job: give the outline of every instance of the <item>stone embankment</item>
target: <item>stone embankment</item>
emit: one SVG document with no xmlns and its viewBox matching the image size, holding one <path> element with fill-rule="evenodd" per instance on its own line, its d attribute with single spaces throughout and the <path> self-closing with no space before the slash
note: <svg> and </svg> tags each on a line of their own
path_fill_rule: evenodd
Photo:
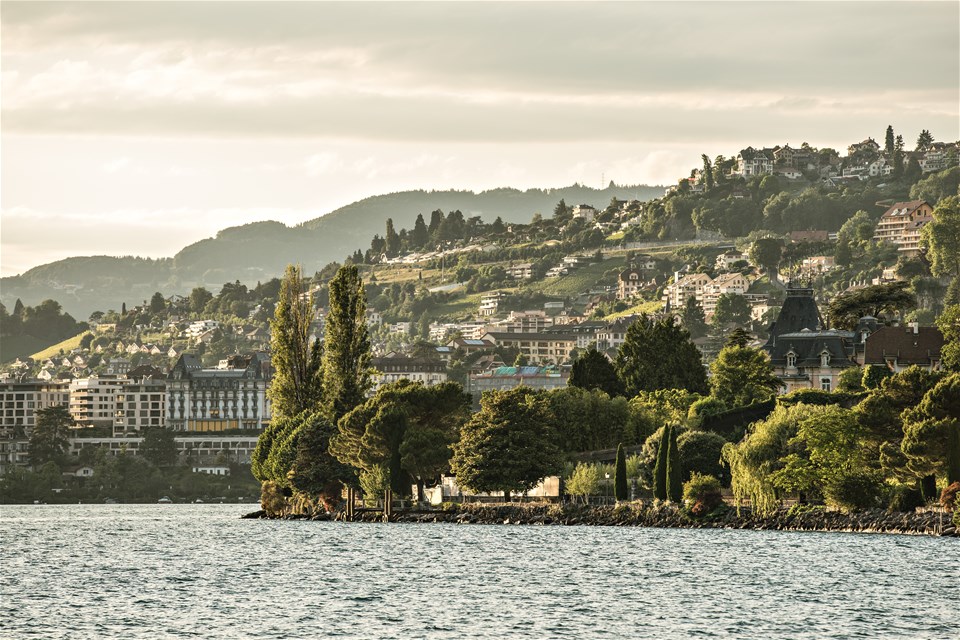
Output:
<svg viewBox="0 0 960 640">
<path fill-rule="evenodd" d="M 960 537 L 960 533 L 951 518 L 952 514 L 933 511 L 907 513 L 872 510 L 848 514 L 817 508 L 782 510 L 768 516 L 755 515 L 748 509 L 720 508 L 700 519 L 675 505 L 636 502 L 610 506 L 592 506 L 565 504 L 487 505 L 476 504 L 450 505 L 443 509 L 396 512 L 390 521 L 404 523 L 497 524 L 505 525 L 632 526 L 663 528 L 716 528 L 762 530 L 894 533 Z M 334 515 L 287 515 L 282 518 L 319 520 L 342 519 L 342 512 Z M 357 521 L 378 522 L 383 520 L 383 514 L 376 512 L 365 512 L 357 515 Z M 261 511 L 244 517 L 269 517 Z"/>
</svg>

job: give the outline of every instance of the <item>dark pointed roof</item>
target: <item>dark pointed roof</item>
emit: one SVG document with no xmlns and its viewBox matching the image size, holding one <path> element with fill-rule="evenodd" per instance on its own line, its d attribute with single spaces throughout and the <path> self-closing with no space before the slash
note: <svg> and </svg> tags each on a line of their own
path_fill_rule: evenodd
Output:
<svg viewBox="0 0 960 640">
<path fill-rule="evenodd" d="M 764 347 L 768 352 L 772 352 L 777 343 L 778 338 L 786 334 L 798 333 L 806 329 L 810 331 L 817 331 L 825 325 L 813 295 L 813 289 L 794 285 L 789 283 L 786 290 L 786 297 L 776 320 L 770 327 L 770 336 Z"/>
</svg>

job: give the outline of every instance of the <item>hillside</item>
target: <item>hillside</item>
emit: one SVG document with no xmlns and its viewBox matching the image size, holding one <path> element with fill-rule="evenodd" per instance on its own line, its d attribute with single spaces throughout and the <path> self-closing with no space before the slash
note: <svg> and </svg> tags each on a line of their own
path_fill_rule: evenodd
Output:
<svg viewBox="0 0 960 640">
<path fill-rule="evenodd" d="M 347 205 L 328 214 L 292 227 L 271 220 L 223 229 L 216 236 L 186 246 L 172 258 L 155 260 L 132 257 L 91 256 L 70 258 L 35 267 L 22 274 L 0 280 L 0 301 L 10 308 L 17 297 L 28 305 L 55 298 L 76 318 L 86 318 L 95 310 L 119 309 L 122 303 L 138 304 L 159 290 L 165 295 L 188 294 L 194 286 L 206 286 L 216 292 L 224 282 L 238 280 L 249 285 L 280 275 L 287 263 L 301 263 L 308 274 L 335 260 L 342 260 L 348 252 L 368 247 L 373 234 L 383 234 L 386 219 L 392 217 L 397 228 L 410 228 L 419 212 L 428 217 L 431 210 L 460 210 L 468 217 L 478 215 L 488 222 L 499 216 L 506 222 L 528 222 L 536 212 L 548 216 L 561 198 L 570 204 L 584 202 L 604 207 L 612 198 L 647 200 L 663 193 L 662 187 L 610 185 L 602 190 L 576 185 L 564 188 L 519 190 L 506 188 L 476 193 L 469 191 L 411 191 L 375 196 Z"/>
</svg>

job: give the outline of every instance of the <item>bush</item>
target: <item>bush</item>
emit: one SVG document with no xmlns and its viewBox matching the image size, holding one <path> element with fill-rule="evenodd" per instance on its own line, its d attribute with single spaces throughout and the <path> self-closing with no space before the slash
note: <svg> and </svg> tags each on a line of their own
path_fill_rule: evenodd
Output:
<svg viewBox="0 0 960 640">
<path fill-rule="evenodd" d="M 691 512 L 696 516 L 702 516 L 712 511 L 723 503 L 720 482 L 715 476 L 694 473 L 689 481 L 683 485 L 683 500 L 692 503 Z"/>
<path fill-rule="evenodd" d="M 918 508 L 924 506 L 924 500 L 922 494 L 917 488 L 904 485 L 900 485 L 893 488 L 887 509 L 891 512 L 913 512 Z"/>
<path fill-rule="evenodd" d="M 863 376 L 862 372 L 859 367 L 849 367 L 841 372 L 838 377 L 838 381 L 837 390 L 843 392 L 856 392 L 863 391 L 863 386 L 862 382 Z"/>
<path fill-rule="evenodd" d="M 690 407 L 687 414 L 688 420 L 688 424 L 694 427 L 698 427 L 702 424 L 704 416 L 715 416 L 730 409 L 722 400 L 709 396 L 695 401 Z"/>
<path fill-rule="evenodd" d="M 275 481 L 269 480 L 262 483 L 260 500 L 262 509 L 269 515 L 281 515 L 286 507 L 286 498 L 280 486 Z"/>
<path fill-rule="evenodd" d="M 824 496 L 829 504 L 848 511 L 867 509 L 877 506 L 879 500 L 883 493 L 883 482 L 878 474 L 866 471 L 844 474 L 824 487 Z"/>
<path fill-rule="evenodd" d="M 943 489 L 940 498 L 940 504 L 948 512 L 954 511 L 960 499 L 960 481 L 951 484 Z"/>
<path fill-rule="evenodd" d="M 817 389 L 800 389 L 779 398 L 779 402 L 785 406 L 789 406 L 801 403 L 822 406 L 837 404 L 837 398 L 833 393 Z"/>
<path fill-rule="evenodd" d="M 683 481 L 691 479 L 693 472 L 716 477 L 724 485 L 729 485 L 729 474 L 726 468 L 720 463 L 721 451 L 727 441 L 720 435 L 712 432 L 698 431 L 688 431 L 679 436 L 678 443 L 682 477 Z"/>
<path fill-rule="evenodd" d="M 598 465 L 581 462 L 579 462 L 566 483 L 566 490 L 569 495 L 582 497 L 586 503 L 589 499 L 589 496 L 597 493 L 600 483 L 601 472 Z"/>
</svg>

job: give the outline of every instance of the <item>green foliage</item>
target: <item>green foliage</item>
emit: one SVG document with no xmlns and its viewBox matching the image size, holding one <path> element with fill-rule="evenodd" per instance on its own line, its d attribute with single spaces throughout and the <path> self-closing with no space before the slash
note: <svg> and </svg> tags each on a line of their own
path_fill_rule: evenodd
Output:
<svg viewBox="0 0 960 640">
<path fill-rule="evenodd" d="M 313 297 L 303 295 L 306 288 L 300 268 L 289 264 L 280 287 L 280 296 L 270 324 L 271 334 L 271 357 L 273 362 L 274 374 L 267 392 L 271 402 L 271 411 L 274 419 L 296 416 L 305 411 L 317 411 L 320 407 L 323 379 L 321 364 L 322 352 L 321 343 L 312 334 L 310 327 L 313 320 Z"/>
<path fill-rule="evenodd" d="M 716 477 L 695 472 L 683 486 L 683 500 L 691 504 L 691 512 L 696 516 L 702 516 L 712 511 L 723 503 L 720 481 Z"/>
<path fill-rule="evenodd" d="M 749 256 L 752 263 L 758 265 L 767 273 L 776 273 L 783 253 L 783 241 L 775 238 L 758 238 L 751 246 L 749 250 Z"/>
<path fill-rule="evenodd" d="M 668 459 L 672 428 L 672 425 L 665 425 L 662 429 L 657 449 L 656 462 L 654 468 L 654 497 L 659 500 L 666 500 L 668 496 L 668 468 L 669 464 Z"/>
<path fill-rule="evenodd" d="M 712 374 L 710 379 L 711 395 L 730 407 L 743 406 L 771 399 L 782 385 L 781 380 L 773 374 L 773 368 L 766 353 L 762 350 L 748 347 L 726 346 L 720 352 L 717 358 L 710 366 Z"/>
<path fill-rule="evenodd" d="M 329 418 L 334 422 L 363 402 L 369 383 L 370 342 L 365 318 L 366 300 L 363 284 L 356 266 L 343 266 L 329 284 L 330 298 L 330 310 L 326 319 L 324 349 L 322 359 L 322 382 L 324 407 Z"/>
<path fill-rule="evenodd" d="M 460 440 L 455 446 L 451 466 L 461 485 L 481 492 L 501 490 L 505 492 L 529 490 L 544 477 L 556 471 L 560 465 L 559 452 L 554 444 L 555 436 L 551 427 L 550 413 L 543 394 L 525 387 L 520 387 L 507 391 L 492 391 L 484 394 L 481 400 L 481 409 L 462 427 Z"/>
<path fill-rule="evenodd" d="M 148 461 L 158 467 L 171 466 L 177 462 L 177 449 L 173 430 L 163 427 L 149 427 L 143 430 L 143 440 L 139 447 L 139 453 Z"/>
<path fill-rule="evenodd" d="M 911 200 L 924 200 L 934 205 L 940 201 L 950 196 L 956 196 L 960 190 L 960 167 L 954 166 L 943 171 L 930 174 L 913 185 L 910 192 Z"/>
<path fill-rule="evenodd" d="M 573 363 L 568 385 L 588 390 L 598 389 L 611 396 L 623 395 L 622 385 L 613 365 L 605 355 L 599 352 L 595 348 L 591 348 Z"/>
<path fill-rule="evenodd" d="M 902 415 L 904 423 L 903 428 L 904 435 L 901 448 L 908 461 L 908 468 L 919 476 L 944 473 L 949 483 L 960 481 L 960 373 L 954 373 L 942 379 L 926 393 L 918 406 L 906 409 Z"/>
<path fill-rule="evenodd" d="M 933 220 L 921 229 L 922 242 L 926 249 L 926 256 L 930 263 L 931 272 L 936 276 L 952 278 L 955 282 L 960 280 L 960 196 L 953 196 L 942 199 L 933 212 Z"/>
<path fill-rule="evenodd" d="M 947 306 L 936 321 L 937 326 L 943 335 L 945 343 L 941 351 L 942 366 L 946 370 L 960 372 L 960 304 Z"/>
<path fill-rule="evenodd" d="M 616 500 L 621 501 L 628 499 L 627 471 L 625 454 L 621 443 L 617 449 L 614 479 L 614 493 Z"/>
<path fill-rule="evenodd" d="M 628 434 L 632 435 L 633 441 L 639 443 L 658 430 L 663 425 L 669 423 L 680 424 L 684 423 L 692 405 L 699 399 L 699 395 L 676 389 L 663 389 L 655 391 L 645 391 L 641 392 L 629 402 L 629 417 Z"/>
<path fill-rule="evenodd" d="M 52 461 L 61 461 L 68 446 L 69 432 L 74 423 L 73 419 L 66 406 L 56 405 L 36 410 L 35 425 L 31 431 L 28 444 L 29 458 L 32 466 L 39 467 L 45 463 Z"/>
<path fill-rule="evenodd" d="M 857 325 L 860 318 L 867 315 L 878 317 L 885 313 L 904 312 L 917 307 L 916 295 L 907 290 L 909 283 L 905 282 L 894 282 L 870 286 L 850 292 L 843 293 L 833 299 L 828 306 L 828 311 L 832 327 L 851 330 Z"/>
<path fill-rule="evenodd" d="M 723 437 L 716 433 L 700 431 L 687 431 L 679 435 L 677 439 L 681 473 L 681 480 L 686 480 L 696 473 L 708 474 L 715 477 L 725 484 L 729 484 L 729 474 L 721 463 L 722 450 L 727 442 Z"/>
<path fill-rule="evenodd" d="M 669 500 L 678 503 L 682 500 L 683 483 L 679 450 L 677 428 L 671 425 L 669 428 L 669 433 L 668 450 L 666 458 L 666 493 Z"/>
<path fill-rule="evenodd" d="M 887 367 L 883 365 L 868 365 L 862 369 L 861 386 L 869 390 L 879 388 L 884 380 L 893 376 L 893 372 Z M 853 372 L 859 370 L 850 368 Z"/>
<path fill-rule="evenodd" d="M 329 442 L 335 431 L 333 424 L 322 413 L 318 412 L 305 412 L 297 416 L 296 439 L 296 451 L 291 465 L 286 475 L 290 485 L 293 489 L 303 495 L 320 497 L 328 506 L 339 500 L 342 484 L 350 478 L 349 470 L 336 460 L 329 452 Z"/>
<path fill-rule="evenodd" d="M 802 403 L 809 405 L 835 405 L 846 396 L 839 394 L 812 388 L 805 389 L 799 389 L 780 397 L 777 401 L 781 404 L 788 406 Z"/>
<path fill-rule="evenodd" d="M 60 303 L 53 300 L 46 300 L 34 307 L 20 305 L 13 314 L 9 314 L 5 306 L 0 305 L 0 362 L 13 360 L 18 357 L 23 357 L 75 336 L 80 340 L 79 334 L 87 329 L 87 324 L 75 321 L 71 315 L 63 312 Z"/>
<path fill-rule="evenodd" d="M 707 332 L 707 325 L 705 319 L 705 315 L 702 308 L 694 296 L 689 296 L 686 301 L 681 316 L 682 324 L 694 339 L 705 336 Z"/>
<path fill-rule="evenodd" d="M 734 293 L 726 293 L 719 296 L 712 319 L 714 326 L 720 327 L 724 327 L 730 324 L 743 325 L 749 322 L 750 318 L 750 306 L 746 298 L 742 295 Z"/>
<path fill-rule="evenodd" d="M 364 495 L 365 501 L 369 504 L 376 504 L 376 501 L 382 497 L 386 489 L 390 488 L 390 473 L 386 465 L 382 464 L 373 466 L 360 472 L 359 477 L 359 482 Z"/>
<path fill-rule="evenodd" d="M 598 493 L 601 479 L 601 471 L 598 465 L 581 462 L 579 462 L 572 473 L 566 480 L 566 493 L 572 496 L 580 497 L 586 502 L 590 496 Z"/>
<path fill-rule="evenodd" d="M 564 452 L 577 452 L 611 448 L 624 441 L 631 445 L 636 440 L 628 428 L 630 420 L 630 408 L 626 399 L 621 397 L 611 398 L 601 390 L 589 391 L 575 387 L 566 387 L 547 394 L 545 400 L 549 406 L 557 446 Z"/>
<path fill-rule="evenodd" d="M 841 371 L 838 377 L 837 391 L 842 392 L 858 392 L 864 390 L 863 381 L 863 371 L 858 367 L 850 367 Z"/>
<path fill-rule="evenodd" d="M 618 374 L 624 385 L 627 396 L 632 397 L 643 391 L 655 391 L 659 389 L 683 389 L 696 393 L 704 393 L 707 388 L 706 373 L 702 365 L 700 352 L 692 342 L 688 331 L 676 324 L 672 316 L 654 320 L 645 315 L 628 327 L 625 340 L 617 356 L 616 367 Z"/>
</svg>

